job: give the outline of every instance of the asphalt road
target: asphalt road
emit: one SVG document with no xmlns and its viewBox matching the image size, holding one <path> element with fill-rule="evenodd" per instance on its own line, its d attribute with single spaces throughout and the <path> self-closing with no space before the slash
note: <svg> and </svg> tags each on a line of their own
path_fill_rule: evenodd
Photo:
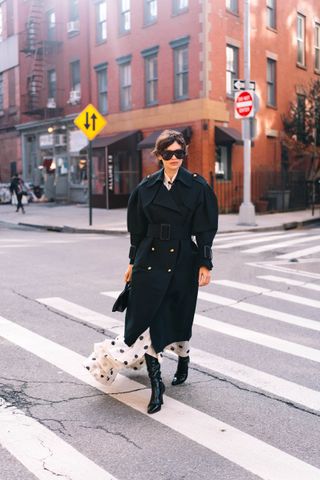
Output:
<svg viewBox="0 0 320 480">
<path fill-rule="evenodd" d="M 109 394 L 95 382 L 81 364 L 84 357 L 89 355 L 95 342 L 115 336 L 125 315 L 111 312 L 115 291 L 121 291 L 123 274 L 126 269 L 129 241 L 126 236 L 66 234 L 0 227 L 0 399 L 0 480 L 62 479 L 173 480 L 252 480 L 258 478 L 273 480 L 320 480 L 320 314 L 320 229 L 279 232 L 218 235 L 214 250 L 213 284 L 200 290 L 192 343 L 190 375 L 185 385 L 174 387 L 170 384 L 176 365 L 176 359 L 166 354 L 162 366 L 166 390 L 165 403 L 160 413 L 150 416 L 145 413 L 149 396 L 147 371 L 129 372 L 118 378 Z"/>
</svg>

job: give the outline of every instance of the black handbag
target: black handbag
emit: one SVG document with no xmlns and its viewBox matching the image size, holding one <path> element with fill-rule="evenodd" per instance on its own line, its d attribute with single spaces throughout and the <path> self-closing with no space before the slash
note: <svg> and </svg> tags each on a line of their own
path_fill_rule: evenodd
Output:
<svg viewBox="0 0 320 480">
<path fill-rule="evenodd" d="M 129 295 L 131 288 L 131 283 L 127 282 L 123 290 L 119 295 L 112 308 L 112 312 L 113 312 L 117 311 L 122 312 L 127 308 Z"/>
</svg>

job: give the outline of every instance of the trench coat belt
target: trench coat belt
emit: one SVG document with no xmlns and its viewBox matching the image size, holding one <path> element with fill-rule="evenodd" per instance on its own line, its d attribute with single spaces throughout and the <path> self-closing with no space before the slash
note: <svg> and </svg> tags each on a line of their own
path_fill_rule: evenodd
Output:
<svg viewBox="0 0 320 480">
<path fill-rule="evenodd" d="M 191 237 L 191 233 L 186 227 L 168 224 L 149 224 L 148 227 L 146 236 L 149 237 L 156 238 L 162 240 L 167 240 L 186 239 Z"/>
</svg>

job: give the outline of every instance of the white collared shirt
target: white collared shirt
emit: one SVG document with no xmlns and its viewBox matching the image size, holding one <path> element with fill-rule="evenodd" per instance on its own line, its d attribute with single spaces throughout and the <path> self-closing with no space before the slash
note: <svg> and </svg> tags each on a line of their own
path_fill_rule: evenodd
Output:
<svg viewBox="0 0 320 480">
<path fill-rule="evenodd" d="M 174 181 L 176 177 L 178 172 L 176 173 L 172 179 L 172 180 L 167 176 L 165 172 L 164 173 L 164 180 L 163 182 L 167 189 L 170 190 Z"/>
</svg>

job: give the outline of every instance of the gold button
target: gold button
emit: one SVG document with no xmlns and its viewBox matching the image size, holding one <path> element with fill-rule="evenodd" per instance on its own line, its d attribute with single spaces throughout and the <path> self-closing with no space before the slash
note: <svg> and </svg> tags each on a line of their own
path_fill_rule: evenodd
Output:
<svg viewBox="0 0 320 480">
<path fill-rule="evenodd" d="M 168 269 L 169 274 L 172 270 L 170 269 Z"/>
<path fill-rule="evenodd" d="M 170 249 L 170 252 L 173 253 L 175 251 L 172 247 L 172 249 Z"/>
<path fill-rule="evenodd" d="M 148 266 L 148 270 L 151 270 L 153 268 L 150 266 Z"/>
<path fill-rule="evenodd" d="M 150 249 L 153 251 L 155 251 L 155 248 L 153 247 Z"/>
</svg>

